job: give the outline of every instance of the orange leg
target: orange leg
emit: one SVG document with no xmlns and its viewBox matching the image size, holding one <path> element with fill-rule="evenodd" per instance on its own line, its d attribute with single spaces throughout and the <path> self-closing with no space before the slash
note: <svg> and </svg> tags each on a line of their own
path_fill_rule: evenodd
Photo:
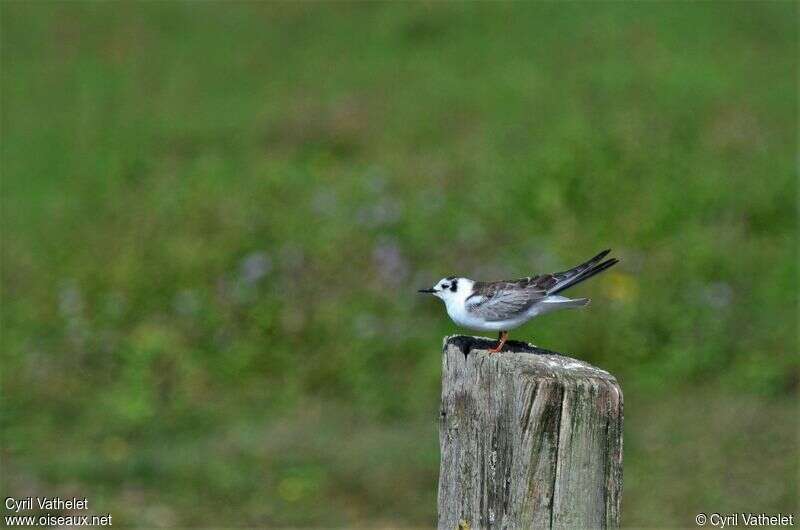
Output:
<svg viewBox="0 0 800 530">
<path fill-rule="evenodd" d="M 508 337 L 508 331 L 500 331 L 498 338 L 499 342 L 496 347 L 488 350 L 490 355 L 494 353 L 500 352 L 505 344 Z"/>
</svg>

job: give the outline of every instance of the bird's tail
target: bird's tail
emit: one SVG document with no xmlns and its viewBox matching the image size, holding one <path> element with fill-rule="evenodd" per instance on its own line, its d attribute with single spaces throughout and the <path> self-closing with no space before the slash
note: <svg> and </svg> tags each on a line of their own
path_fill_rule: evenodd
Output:
<svg viewBox="0 0 800 530">
<path fill-rule="evenodd" d="M 561 292 L 600 273 L 618 263 L 619 259 L 613 258 L 603 261 L 601 260 L 611 251 L 608 248 L 589 260 L 569 270 L 554 274 L 558 281 L 546 294 L 553 295 Z"/>
<path fill-rule="evenodd" d="M 590 298 L 585 298 L 571 299 L 566 297 L 555 295 L 546 297 L 542 303 L 551 304 L 559 309 L 576 308 L 584 307 L 590 303 Z"/>
</svg>

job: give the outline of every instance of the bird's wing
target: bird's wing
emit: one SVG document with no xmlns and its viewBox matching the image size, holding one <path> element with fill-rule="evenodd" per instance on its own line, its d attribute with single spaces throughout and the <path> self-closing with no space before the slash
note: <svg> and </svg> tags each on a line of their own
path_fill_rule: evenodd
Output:
<svg viewBox="0 0 800 530">
<path fill-rule="evenodd" d="M 548 288 L 556 283 L 557 279 L 550 274 L 516 280 L 492 282 L 476 282 L 473 287 L 473 294 L 466 299 L 467 310 L 476 316 L 488 321 L 499 321 L 511 319 L 528 310 L 532 305 L 546 297 Z"/>
<path fill-rule="evenodd" d="M 618 263 L 617 258 L 601 261 L 611 251 L 607 249 L 585 262 L 569 270 L 514 280 L 493 282 L 476 282 L 473 286 L 473 293 L 466 300 L 467 310 L 475 315 L 488 321 L 500 321 L 513 318 L 528 310 L 531 306 L 603 271 Z"/>
<path fill-rule="evenodd" d="M 619 261 L 615 258 L 602 261 L 605 256 L 609 254 L 610 249 L 606 249 L 587 261 L 571 269 L 565 271 L 553 273 L 550 275 L 553 279 L 552 284 L 547 287 L 548 294 L 556 294 L 601 272 L 615 265 Z"/>
</svg>

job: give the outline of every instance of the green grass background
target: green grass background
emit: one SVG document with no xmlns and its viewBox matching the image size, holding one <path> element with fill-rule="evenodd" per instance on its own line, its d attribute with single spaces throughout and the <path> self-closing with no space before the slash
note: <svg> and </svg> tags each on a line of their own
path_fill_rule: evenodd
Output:
<svg viewBox="0 0 800 530">
<path fill-rule="evenodd" d="M 450 273 L 491 280 L 565 268 L 610 246 L 623 263 L 574 291 L 595 299 L 589 310 L 546 315 L 511 335 L 597 364 L 617 375 L 625 393 L 625 480 L 622 524 L 634 527 L 693 527 L 696 512 L 798 511 L 797 213 L 797 4 L 790 2 L 684 3 L 52 3 L 2 2 L 2 495 L 85 495 L 93 513 L 112 512 L 115 527 L 303 526 L 428 527 L 434 525 L 438 459 L 437 418 L 441 336 L 457 332 L 439 303 L 414 292 Z"/>
</svg>

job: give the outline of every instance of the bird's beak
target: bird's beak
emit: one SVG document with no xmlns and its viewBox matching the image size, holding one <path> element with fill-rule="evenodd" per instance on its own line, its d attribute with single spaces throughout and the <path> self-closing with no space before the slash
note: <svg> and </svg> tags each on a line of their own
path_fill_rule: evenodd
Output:
<svg viewBox="0 0 800 530">
<path fill-rule="evenodd" d="M 436 290 L 432 288 L 428 288 L 426 289 L 421 289 L 417 291 L 420 293 L 431 293 L 431 294 L 436 292 Z"/>
</svg>

